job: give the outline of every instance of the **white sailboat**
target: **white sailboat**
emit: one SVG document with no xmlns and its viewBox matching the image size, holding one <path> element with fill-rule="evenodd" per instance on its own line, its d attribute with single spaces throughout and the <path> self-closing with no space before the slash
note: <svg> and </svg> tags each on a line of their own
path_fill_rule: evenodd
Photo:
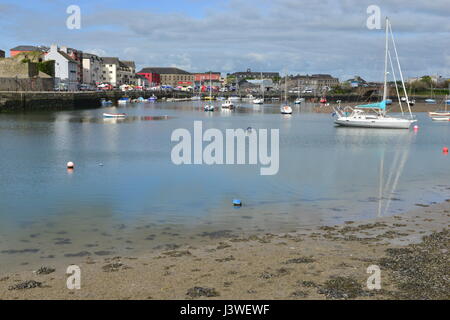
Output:
<svg viewBox="0 0 450 320">
<path fill-rule="evenodd" d="M 262 98 L 256 98 L 253 100 L 253 104 L 263 104 L 264 102 L 264 87 L 262 75 L 262 71 L 261 74 L 261 84 Z"/>
<path fill-rule="evenodd" d="M 288 105 L 287 96 L 287 75 L 286 73 L 285 82 L 285 90 L 284 101 L 284 105 L 281 106 L 280 109 L 281 114 L 292 114 L 292 108 Z"/>
<path fill-rule="evenodd" d="M 372 128 L 408 129 L 412 124 L 416 122 L 411 112 L 409 97 L 406 90 L 396 47 L 390 22 L 388 18 L 386 18 L 385 58 L 384 77 L 384 83 L 383 98 L 381 102 L 363 105 L 358 105 L 354 107 L 347 107 L 343 109 L 340 107 L 334 107 L 336 118 L 334 122 L 339 126 L 351 127 Z M 387 77 L 388 73 L 387 68 L 389 60 L 396 88 L 398 98 L 403 117 L 391 117 L 387 115 L 386 107 L 388 103 L 387 94 Z M 397 66 L 405 95 L 410 117 L 404 117 L 402 102 L 400 98 L 395 72 L 391 57 L 389 50 L 389 34 L 391 38 L 397 62 Z"/>
<path fill-rule="evenodd" d="M 297 89 L 298 93 L 297 91 L 298 94 L 297 98 L 294 102 L 294 104 L 302 104 L 300 103 L 304 102 L 304 98 L 301 98 L 300 95 L 300 82 L 298 79 L 297 84 Z"/>
<path fill-rule="evenodd" d="M 211 113 L 215 109 L 213 104 L 211 103 L 209 103 L 204 106 L 204 111 L 211 111 Z M 211 72 L 210 74 L 210 78 L 209 95 L 209 99 L 207 100 L 211 101 L 213 99 L 212 94 L 212 87 Z"/>
</svg>

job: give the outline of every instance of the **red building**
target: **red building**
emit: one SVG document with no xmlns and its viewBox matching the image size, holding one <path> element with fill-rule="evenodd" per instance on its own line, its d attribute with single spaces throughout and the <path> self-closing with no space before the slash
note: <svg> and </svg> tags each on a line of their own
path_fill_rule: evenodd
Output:
<svg viewBox="0 0 450 320">
<path fill-rule="evenodd" d="M 197 82 L 202 83 L 206 81 L 220 81 L 221 75 L 221 73 L 219 72 L 207 72 L 203 73 L 194 73 L 195 79 L 196 84 Z"/>
<path fill-rule="evenodd" d="M 23 45 L 15 47 L 11 49 L 10 50 L 10 57 L 14 57 L 16 55 L 20 53 L 40 52 L 44 53 L 44 52 L 48 51 L 48 48 L 43 47 L 31 46 L 26 45 Z"/>
<path fill-rule="evenodd" d="M 139 72 L 135 74 L 140 75 L 144 77 L 148 80 L 149 85 L 153 87 L 154 86 L 159 86 L 161 83 L 161 78 L 159 74 L 150 72 L 143 72 L 146 70 L 142 70 Z"/>
</svg>

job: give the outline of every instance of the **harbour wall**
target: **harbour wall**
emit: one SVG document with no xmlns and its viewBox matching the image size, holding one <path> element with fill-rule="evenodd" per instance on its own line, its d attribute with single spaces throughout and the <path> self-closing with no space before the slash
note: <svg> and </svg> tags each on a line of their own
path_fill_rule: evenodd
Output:
<svg viewBox="0 0 450 320">
<path fill-rule="evenodd" d="M 172 98 L 179 99 L 192 97 L 193 93 L 180 91 L 171 92 L 133 91 L 121 92 L 123 91 L 86 91 L 68 92 L 46 91 L 0 91 L 0 112 L 30 111 L 35 110 L 53 110 L 82 109 L 100 107 L 101 98 L 115 102 L 122 97 L 128 97 L 132 99 L 140 97 L 148 98 L 153 95 L 157 96 L 159 100 L 166 98 Z M 327 95 L 328 102 L 334 103 L 340 99 L 343 103 L 347 103 L 366 101 L 375 101 L 379 98 L 374 96 L 368 97 L 361 97 L 361 95 L 347 95 Z M 319 102 L 320 98 L 311 94 L 302 94 L 301 96 L 305 98 L 307 102 Z M 285 98 L 278 93 L 276 94 L 267 94 L 265 97 L 267 102 L 274 98 L 281 100 Z M 233 92 L 226 92 L 224 93 L 213 93 L 212 96 L 222 96 L 226 97 L 237 94 Z M 291 101 L 296 100 L 297 94 L 289 94 L 287 98 Z M 426 97 L 412 97 L 418 102 L 422 102 Z M 394 102 L 397 101 L 396 97 L 390 97 Z M 208 96 L 208 93 L 203 93 L 202 96 Z M 239 96 L 245 97 L 245 93 Z M 277 99 L 272 102 L 276 103 Z"/>
</svg>

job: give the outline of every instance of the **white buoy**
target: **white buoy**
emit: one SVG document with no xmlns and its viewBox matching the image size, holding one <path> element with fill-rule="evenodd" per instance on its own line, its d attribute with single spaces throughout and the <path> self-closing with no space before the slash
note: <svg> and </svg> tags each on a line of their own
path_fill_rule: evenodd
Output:
<svg viewBox="0 0 450 320">
<path fill-rule="evenodd" d="M 69 169 L 73 169 L 74 167 L 74 163 L 70 161 L 67 163 L 67 168 Z"/>
</svg>

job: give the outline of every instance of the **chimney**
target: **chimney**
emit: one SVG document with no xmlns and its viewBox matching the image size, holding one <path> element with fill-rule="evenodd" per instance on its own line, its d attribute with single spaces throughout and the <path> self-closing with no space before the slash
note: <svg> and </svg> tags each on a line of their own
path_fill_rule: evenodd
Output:
<svg viewBox="0 0 450 320">
<path fill-rule="evenodd" d="M 65 46 L 61 46 L 60 51 L 61 51 L 67 54 L 67 47 Z"/>
<path fill-rule="evenodd" d="M 51 52 L 57 52 L 58 48 L 56 44 L 51 44 L 50 51 Z"/>
</svg>

